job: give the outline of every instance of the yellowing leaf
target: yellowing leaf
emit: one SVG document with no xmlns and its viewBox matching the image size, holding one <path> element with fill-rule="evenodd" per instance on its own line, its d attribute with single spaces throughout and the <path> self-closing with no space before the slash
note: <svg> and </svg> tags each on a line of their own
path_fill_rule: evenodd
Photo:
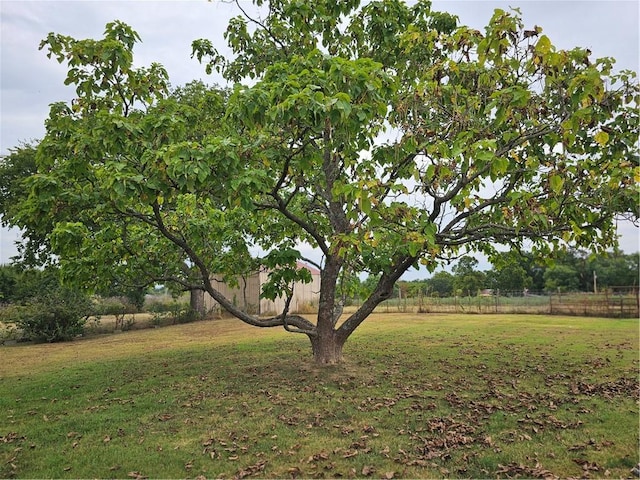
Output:
<svg viewBox="0 0 640 480">
<path fill-rule="evenodd" d="M 609 134 L 604 131 L 599 131 L 599 132 L 595 134 L 594 138 L 597 143 L 602 146 L 606 145 L 609 139 Z"/>
<path fill-rule="evenodd" d="M 535 47 L 535 51 L 544 55 L 549 53 L 551 51 L 552 45 L 550 39 L 545 35 L 541 35 Z"/>
</svg>

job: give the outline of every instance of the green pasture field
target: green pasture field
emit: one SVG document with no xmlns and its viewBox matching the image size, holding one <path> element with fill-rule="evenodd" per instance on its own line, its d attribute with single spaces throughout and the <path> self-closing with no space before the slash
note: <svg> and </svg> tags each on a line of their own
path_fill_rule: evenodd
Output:
<svg viewBox="0 0 640 480">
<path fill-rule="evenodd" d="M 637 320 L 521 315 L 435 315 L 375 313 L 347 343 L 343 365 L 321 368 L 312 365 L 307 337 L 272 329 L 260 331 L 230 318 L 84 338 L 61 344 L 19 344 L 0 347 L 0 478 L 248 478 L 320 478 L 355 477 L 389 478 L 627 477 L 638 462 L 639 332 Z"/>
</svg>

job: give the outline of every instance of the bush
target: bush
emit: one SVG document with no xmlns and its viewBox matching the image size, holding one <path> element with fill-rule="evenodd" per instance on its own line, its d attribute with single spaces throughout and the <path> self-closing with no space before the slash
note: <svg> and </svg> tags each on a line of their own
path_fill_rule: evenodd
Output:
<svg viewBox="0 0 640 480">
<path fill-rule="evenodd" d="M 29 300 L 26 305 L 15 308 L 7 320 L 15 324 L 22 332 L 24 338 L 30 340 L 52 342 L 68 340 L 82 333 L 86 321 L 93 313 L 92 303 L 88 296 L 79 291 L 63 287 L 55 287 L 50 290 L 39 294 Z"/>
<path fill-rule="evenodd" d="M 110 297 L 104 298 L 100 297 L 94 300 L 94 310 L 97 315 L 114 315 L 114 316 L 137 313 L 139 311 L 137 307 L 127 301 L 126 297 Z"/>
<path fill-rule="evenodd" d="M 115 329 L 122 329 L 123 331 L 131 329 L 135 321 L 133 318 L 124 320 L 126 315 L 132 315 L 140 311 L 137 305 L 131 302 L 129 298 L 125 296 L 116 296 L 118 297 L 97 298 L 94 302 L 94 307 L 97 315 L 111 315 L 115 317 Z"/>
<path fill-rule="evenodd" d="M 145 311 L 152 313 L 162 313 L 173 312 L 177 309 L 185 308 L 189 305 L 185 302 L 180 302 L 170 297 L 153 297 L 152 299 L 148 299 L 145 303 Z"/>
<path fill-rule="evenodd" d="M 148 302 L 146 308 L 147 311 L 153 314 L 152 324 L 157 325 L 162 324 L 166 320 L 174 324 L 179 323 L 189 323 L 198 320 L 199 316 L 196 311 L 191 309 L 188 303 L 175 301 L 175 300 L 166 302 L 157 300 L 152 302 Z"/>
<path fill-rule="evenodd" d="M 19 340 L 21 337 L 20 333 L 16 328 L 14 319 L 16 318 L 17 311 L 20 307 L 13 305 L 0 305 L 0 345 L 4 344 L 7 341 Z"/>
</svg>

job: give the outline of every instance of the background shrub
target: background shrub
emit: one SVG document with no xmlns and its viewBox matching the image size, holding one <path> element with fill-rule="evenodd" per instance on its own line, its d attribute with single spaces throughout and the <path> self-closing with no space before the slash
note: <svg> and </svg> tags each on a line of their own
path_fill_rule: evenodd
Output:
<svg viewBox="0 0 640 480">
<path fill-rule="evenodd" d="M 164 301 L 159 299 L 155 299 L 152 301 L 147 301 L 145 305 L 145 310 L 153 314 L 152 324 L 159 325 L 163 323 L 169 322 L 174 324 L 179 323 L 189 323 L 199 319 L 198 313 L 191 308 L 189 303 L 175 300 Z"/>
<path fill-rule="evenodd" d="M 115 329 L 130 330 L 135 322 L 134 314 L 139 312 L 140 310 L 139 306 L 126 296 L 113 296 L 106 298 L 98 297 L 94 299 L 94 308 L 97 315 L 111 315 L 115 317 Z M 132 317 L 125 319 L 125 315 L 132 315 Z"/>
<path fill-rule="evenodd" d="M 80 291 L 61 286 L 57 286 L 47 291 L 40 292 L 26 302 L 26 304 L 12 309 L 8 321 L 14 323 L 22 331 L 23 339 L 39 341 L 54 342 L 68 340 L 82 333 L 84 325 L 89 317 L 94 314 L 93 305 L 89 297 Z"/>
</svg>

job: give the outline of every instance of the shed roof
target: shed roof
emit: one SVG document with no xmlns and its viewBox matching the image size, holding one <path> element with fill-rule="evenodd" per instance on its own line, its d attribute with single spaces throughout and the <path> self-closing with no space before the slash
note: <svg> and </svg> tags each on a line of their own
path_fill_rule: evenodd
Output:
<svg viewBox="0 0 640 480">
<path fill-rule="evenodd" d="M 313 275 L 320 275 L 321 271 L 316 268 L 307 264 L 307 263 L 301 261 L 297 261 L 297 267 L 298 269 L 302 269 L 304 268 L 308 270 Z"/>
</svg>

